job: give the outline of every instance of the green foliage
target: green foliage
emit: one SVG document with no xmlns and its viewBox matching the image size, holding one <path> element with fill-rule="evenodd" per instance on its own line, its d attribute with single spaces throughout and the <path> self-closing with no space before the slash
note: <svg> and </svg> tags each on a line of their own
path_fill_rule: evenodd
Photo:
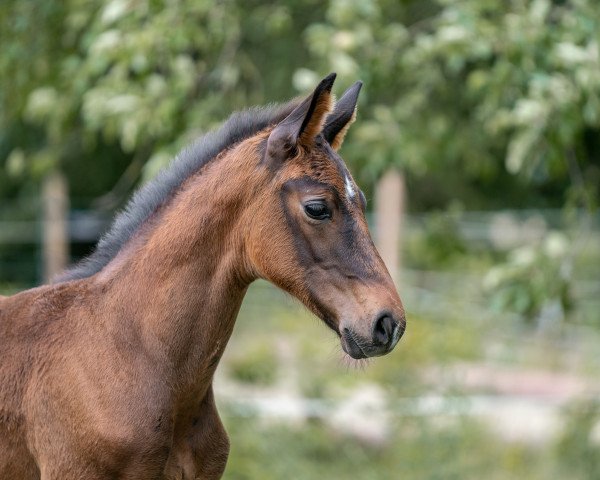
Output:
<svg viewBox="0 0 600 480">
<path fill-rule="evenodd" d="M 307 62 L 306 52 L 296 40 L 307 25 L 322 15 L 321 2 L 296 0 L 276 7 L 260 1 L 163 0 L 49 0 L 42 2 L 8 0 L 0 2 L 0 201 L 18 210 L 18 197 L 39 197 L 39 181 L 51 171 L 58 169 L 68 178 L 72 209 L 101 209 L 110 213 L 122 205 L 140 180 L 147 180 L 170 161 L 179 150 L 204 132 L 216 126 L 234 111 L 250 106 L 289 98 L 295 93 L 291 80 L 295 69 Z M 36 282 L 31 269 L 17 265 L 3 270 L 4 275 L 13 278 L 16 270 L 22 271 L 26 286 Z M 36 250 L 29 244 L 22 257 L 33 258 Z M 13 245 L 0 245 L 0 258 L 4 258 L 2 250 L 14 249 Z M 72 251 L 86 252 L 85 246 L 76 246 Z"/>
<path fill-rule="evenodd" d="M 265 426 L 251 418 L 247 419 L 225 415 L 226 428 L 235 439 L 224 476 L 225 480 L 247 480 L 251 479 L 278 480 L 288 478 L 302 480 L 331 479 L 382 480 L 401 478 L 432 480 L 441 479 L 463 480 L 476 479 L 504 480 L 511 478 L 545 479 L 544 472 L 543 453 L 524 446 L 504 444 L 473 422 L 460 418 L 449 427 L 439 427 L 433 419 L 406 417 L 393 422 L 394 437 L 382 446 L 370 446 L 356 439 L 337 434 L 318 421 L 295 430 L 281 426 Z"/>
<path fill-rule="evenodd" d="M 600 172 L 596 159 L 599 151 L 600 99 L 599 49 L 600 13 L 593 0 L 573 0 L 565 2 L 480 0 L 398 1 L 297 0 L 276 6 L 256 0 L 247 2 L 198 0 L 163 1 L 87 0 L 47 1 L 39 8 L 30 2 L 8 0 L 0 6 L 2 52 L 0 66 L 0 161 L 18 184 L 58 166 L 99 163 L 96 154 L 100 144 L 116 146 L 124 153 L 116 177 L 134 157 L 138 176 L 142 167 L 148 178 L 200 132 L 213 127 L 232 111 L 251 104 L 290 97 L 294 90 L 306 92 L 325 71 L 338 71 L 341 87 L 361 77 L 366 86 L 361 102 L 361 120 L 352 130 L 345 151 L 350 162 L 360 167 L 361 179 L 366 186 L 392 164 L 409 172 L 412 188 L 435 187 L 438 207 L 458 195 L 468 196 L 464 185 L 474 184 L 480 203 L 486 205 L 485 190 L 509 203 L 514 200 L 514 184 L 537 188 L 537 199 L 547 196 L 555 207 L 572 198 L 578 204 L 592 205 L 597 197 Z M 106 190 L 116 182 L 114 168 L 99 176 Z M 445 181 L 430 184 L 437 175 Z"/>
<path fill-rule="evenodd" d="M 532 187 L 551 188 L 558 181 L 564 188 L 585 188 L 597 196 L 600 174 L 597 161 L 599 146 L 594 139 L 600 130 L 600 55 L 599 50 L 600 12 L 594 0 L 580 0 L 563 2 L 512 0 L 445 0 L 435 4 L 424 2 L 422 8 L 431 14 L 424 18 L 407 7 L 415 4 L 375 0 L 356 2 L 330 0 L 327 20 L 307 30 L 307 43 L 322 65 L 332 65 L 345 75 L 362 77 L 366 82 L 366 94 L 361 105 L 361 120 L 352 133 L 347 151 L 354 151 L 363 164 L 364 176 L 372 178 L 393 164 L 413 173 L 417 179 L 433 172 L 462 172 L 458 185 L 475 180 L 483 187 L 496 189 L 494 179 L 512 182 L 503 174 L 516 175 Z M 451 199 L 457 185 L 450 176 L 446 188 Z"/>
<path fill-rule="evenodd" d="M 545 309 L 557 305 L 559 309 L 558 313 L 560 321 L 572 307 L 571 289 L 572 275 L 572 258 L 567 254 L 568 240 L 562 233 L 551 233 L 544 240 L 541 245 L 527 246 L 518 248 L 511 252 L 506 263 L 497 266 L 490 270 L 485 280 L 485 287 L 490 297 L 491 304 L 493 309 L 512 311 L 523 315 L 530 320 L 539 319 Z"/>
<path fill-rule="evenodd" d="M 600 448 L 598 444 L 598 430 L 600 426 L 600 405 L 593 401 L 580 401 L 570 406 L 566 413 L 568 421 L 567 425 L 556 447 L 556 455 L 561 461 L 565 474 L 571 478 L 580 478 L 590 480 L 600 480 Z"/>
<path fill-rule="evenodd" d="M 278 371 L 278 367 L 277 358 L 273 349 L 273 345 L 267 342 L 262 343 L 256 340 L 251 347 L 240 352 L 236 351 L 232 358 L 227 362 L 229 373 L 233 379 L 243 383 L 254 384 L 265 386 L 271 385 L 275 382 Z"/>
<path fill-rule="evenodd" d="M 427 216 L 421 229 L 415 234 L 410 236 L 409 243 L 406 247 L 412 263 L 421 268 L 428 269 L 437 269 L 447 267 L 454 262 L 463 260 L 468 248 L 466 241 L 462 237 L 458 223 L 460 219 L 460 209 L 455 208 L 446 212 L 434 212 Z"/>
<path fill-rule="evenodd" d="M 142 0 L 131 2 L 123 0 L 49 0 L 39 9 L 30 2 L 7 0 L 0 7 L 2 53 L 0 59 L 0 103 L 0 126 L 13 129 L 0 138 L 0 158 L 10 174 L 23 180 L 31 176 L 39 178 L 52 168 L 64 168 L 70 163 L 99 163 L 96 155 L 99 145 L 118 145 L 130 162 L 133 156 L 138 173 L 143 165 L 146 177 L 151 176 L 179 150 L 202 132 L 215 126 L 233 111 L 249 105 L 290 96 L 293 67 L 265 56 L 265 45 L 272 54 L 284 51 L 289 59 L 291 50 L 296 48 L 292 37 L 282 42 L 281 34 L 302 30 L 320 10 L 316 2 L 290 2 L 288 6 L 268 7 L 258 2 L 187 0 L 172 2 Z M 103 188 L 109 189 L 116 180 L 109 176 Z M 37 132 L 33 138 L 26 138 L 23 132 L 29 130 Z M 292 21 L 299 9 L 306 13 L 297 21 Z M 300 51 L 295 60 L 303 61 Z"/>
</svg>

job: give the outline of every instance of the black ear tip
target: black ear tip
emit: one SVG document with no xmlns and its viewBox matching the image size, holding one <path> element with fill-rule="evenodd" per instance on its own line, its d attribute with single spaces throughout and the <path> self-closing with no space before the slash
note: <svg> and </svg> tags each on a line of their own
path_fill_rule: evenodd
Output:
<svg viewBox="0 0 600 480">
<path fill-rule="evenodd" d="M 363 85 L 363 82 L 361 81 L 357 81 L 350 87 L 350 91 L 351 89 L 357 95 L 359 94 L 361 89 Z"/>
<path fill-rule="evenodd" d="M 359 94 L 363 85 L 363 81 L 357 81 L 347 89 L 339 100 L 338 103 L 339 106 L 346 109 L 350 109 L 353 111 L 356 106 L 358 99 Z"/>
<path fill-rule="evenodd" d="M 328 91 L 331 91 L 332 87 L 337 76 L 338 75 L 334 72 L 333 72 L 328 75 L 321 81 L 319 86 L 320 86 Z"/>
</svg>

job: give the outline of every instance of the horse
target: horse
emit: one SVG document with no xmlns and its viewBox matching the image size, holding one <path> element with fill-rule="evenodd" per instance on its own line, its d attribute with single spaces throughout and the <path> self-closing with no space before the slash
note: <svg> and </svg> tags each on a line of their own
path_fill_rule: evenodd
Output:
<svg viewBox="0 0 600 480">
<path fill-rule="evenodd" d="M 0 478 L 25 480 L 186 479 L 221 479 L 229 453 L 229 441 L 215 406 L 212 381 L 248 286 L 256 279 L 265 279 L 298 299 L 338 335 L 344 352 L 354 359 L 383 355 L 394 349 L 406 326 L 403 306 L 390 275 L 371 240 L 365 216 L 366 200 L 337 152 L 355 115 L 361 82 L 354 83 L 335 104 L 331 93 L 336 74 L 330 74 L 307 97 L 278 105 L 234 113 L 224 125 L 181 152 L 165 170 L 135 194 L 90 255 L 53 282 L 0 299 Z"/>
</svg>

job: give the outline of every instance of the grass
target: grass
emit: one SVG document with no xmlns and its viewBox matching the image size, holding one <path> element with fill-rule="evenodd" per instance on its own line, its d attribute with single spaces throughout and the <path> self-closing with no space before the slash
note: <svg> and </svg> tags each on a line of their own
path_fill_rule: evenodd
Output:
<svg viewBox="0 0 600 480">
<path fill-rule="evenodd" d="M 257 338 L 248 349 L 233 354 L 227 363 L 228 373 L 232 379 L 242 383 L 253 384 L 263 386 L 267 386 L 271 385 L 275 382 L 277 373 L 277 358 L 270 345 L 267 341 Z"/>
<path fill-rule="evenodd" d="M 474 417 L 456 415 L 449 418 L 432 415 L 416 416 L 402 412 L 390 416 L 390 438 L 381 444 L 370 444 L 341 432 L 322 419 L 311 419 L 302 424 L 279 423 L 245 415 L 218 399 L 223 418 L 231 439 L 232 451 L 224 479 L 230 480 L 344 479 L 363 480 L 392 479 L 428 480 L 511 479 L 546 480 L 565 478 L 572 480 L 599 480 L 600 440 L 594 440 L 600 420 L 599 408 L 578 404 L 567 410 L 564 430 L 540 445 L 502 439 Z M 566 371 L 598 376 L 598 358 L 592 346 L 600 337 L 594 330 L 582 336 L 572 332 L 569 326 L 546 334 L 521 323 L 514 317 L 485 313 L 479 316 L 459 298 L 439 313 L 421 309 L 409 313 L 406 335 L 392 354 L 371 361 L 364 367 L 354 368 L 341 361 L 339 341 L 323 324 L 280 293 L 259 282 L 250 289 L 224 360 L 226 367 L 232 358 L 238 371 L 257 370 L 259 359 L 265 357 L 275 380 L 286 374 L 277 358 L 276 344 L 283 338 L 291 345 L 298 372 L 300 390 L 305 397 L 322 399 L 331 403 L 366 384 L 378 384 L 391 399 L 426 395 L 436 389 L 422 373 L 429 367 L 444 368 L 464 362 L 489 363 L 500 366 Z M 458 390 L 447 393 L 460 395 L 466 393 Z M 406 303 L 412 305 L 409 292 Z"/>
<path fill-rule="evenodd" d="M 404 418 L 395 420 L 394 435 L 385 445 L 371 446 L 351 437 L 342 436 L 318 421 L 299 427 L 265 424 L 253 418 L 240 418 L 224 414 L 224 420 L 232 440 L 232 449 L 224 480 L 284 480 L 292 478 L 296 480 L 340 479 L 367 480 L 409 479 L 414 480 L 506 480 L 513 479 L 546 480 L 565 478 L 572 480 L 596 480 L 599 472 L 592 470 L 598 450 L 590 451 L 589 444 L 565 455 L 560 449 L 563 440 L 540 449 L 523 444 L 502 442 L 475 422 L 466 418 L 458 418 L 450 425 L 442 425 L 433 418 Z"/>
</svg>

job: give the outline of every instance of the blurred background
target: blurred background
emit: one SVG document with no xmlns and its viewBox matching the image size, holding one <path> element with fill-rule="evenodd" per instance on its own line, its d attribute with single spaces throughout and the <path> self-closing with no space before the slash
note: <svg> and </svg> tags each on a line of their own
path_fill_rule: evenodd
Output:
<svg viewBox="0 0 600 480">
<path fill-rule="evenodd" d="M 337 94 L 358 79 L 365 81 L 357 120 L 340 151 L 369 199 L 369 218 L 375 238 L 396 280 L 408 315 L 408 331 L 394 353 L 358 369 L 345 364 L 337 338 L 296 303 L 262 281 L 250 288 L 216 381 L 217 399 L 233 445 L 225 479 L 568 479 L 600 479 L 600 218 L 597 206 L 600 183 L 600 8 L 596 0 L 292 0 L 284 3 L 249 0 L 2 0 L 0 8 L 0 293 L 5 295 L 37 285 L 91 251 L 100 234 L 136 187 L 153 177 L 185 144 L 221 123 L 232 111 L 308 93 L 327 72 L 338 72 Z"/>
</svg>

